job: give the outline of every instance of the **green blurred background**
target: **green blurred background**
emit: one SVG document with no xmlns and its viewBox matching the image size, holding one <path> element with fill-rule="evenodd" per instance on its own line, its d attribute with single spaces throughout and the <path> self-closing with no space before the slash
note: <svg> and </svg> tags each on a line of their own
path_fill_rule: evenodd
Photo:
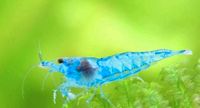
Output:
<svg viewBox="0 0 200 108">
<path fill-rule="evenodd" d="M 200 1 L 198 0 L 56 0 L 1 0 L 0 3 L 0 86 L 0 108 L 47 108 L 54 107 L 61 108 L 63 101 L 62 97 L 58 95 L 57 104 L 53 104 L 53 100 L 52 91 L 62 82 L 60 73 L 56 73 L 47 78 L 44 88 L 44 90 L 41 90 L 43 80 L 48 71 L 38 68 L 34 68 L 25 81 L 24 92 L 24 100 L 22 96 L 22 84 L 24 76 L 32 66 L 38 65 L 39 61 L 38 56 L 38 47 L 40 42 L 41 48 L 44 58 L 48 60 L 53 60 L 65 56 L 90 56 L 101 57 L 121 52 L 132 51 L 144 51 L 164 48 L 176 50 L 183 49 L 190 49 L 194 52 L 192 56 L 176 56 L 156 64 L 149 69 L 139 74 L 146 81 L 150 81 L 155 78 L 157 74 L 161 69 L 163 67 L 180 63 L 191 65 L 195 64 L 198 60 L 200 52 L 199 46 L 200 25 Z M 105 88 L 105 92 L 110 90 Z"/>
</svg>

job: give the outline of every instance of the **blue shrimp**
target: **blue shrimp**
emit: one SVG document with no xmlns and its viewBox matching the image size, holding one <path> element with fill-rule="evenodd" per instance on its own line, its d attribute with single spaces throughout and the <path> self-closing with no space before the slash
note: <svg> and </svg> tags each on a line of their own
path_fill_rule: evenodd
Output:
<svg viewBox="0 0 200 108">
<path fill-rule="evenodd" d="M 54 97 L 55 99 L 57 90 L 61 92 L 63 96 L 67 97 L 67 101 L 76 98 L 76 97 L 77 96 L 70 92 L 70 88 L 74 87 L 81 88 L 102 87 L 102 85 L 115 81 L 122 79 L 124 79 L 150 67 L 152 64 L 166 58 L 170 57 L 174 55 L 183 54 L 188 55 L 192 54 L 192 51 L 188 50 L 184 50 L 174 51 L 165 49 L 161 49 L 159 50 L 150 51 L 144 52 L 127 52 L 101 58 L 89 57 L 66 57 L 58 59 L 57 62 L 43 61 L 40 53 L 40 57 L 41 61 L 40 66 L 46 68 L 50 70 L 50 72 L 58 72 L 62 73 L 65 77 L 67 81 L 66 81 L 62 84 L 55 90 Z M 102 91 L 101 89 L 101 96 L 105 99 L 106 99 Z M 91 97 L 87 100 L 89 101 L 93 98 Z"/>
</svg>

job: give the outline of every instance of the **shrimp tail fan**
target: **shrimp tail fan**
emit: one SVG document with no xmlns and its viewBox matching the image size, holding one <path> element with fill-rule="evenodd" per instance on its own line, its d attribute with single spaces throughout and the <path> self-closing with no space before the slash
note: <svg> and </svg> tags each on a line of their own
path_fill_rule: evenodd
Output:
<svg viewBox="0 0 200 108">
<path fill-rule="evenodd" d="M 178 52 L 181 54 L 188 55 L 192 55 L 192 51 L 190 50 L 182 50 Z"/>
</svg>

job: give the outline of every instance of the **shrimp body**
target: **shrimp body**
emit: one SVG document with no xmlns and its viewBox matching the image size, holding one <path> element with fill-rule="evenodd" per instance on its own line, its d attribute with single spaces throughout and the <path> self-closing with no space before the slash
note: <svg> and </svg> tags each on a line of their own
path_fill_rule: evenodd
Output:
<svg viewBox="0 0 200 108">
<path fill-rule="evenodd" d="M 70 57 L 72 58 L 66 57 L 67 58 L 58 59 L 58 64 L 52 62 L 44 61 L 41 62 L 41 66 L 45 67 L 50 68 L 51 71 L 57 71 L 63 73 L 66 78 L 68 81 L 62 84 L 59 88 L 64 95 L 69 96 L 67 88 L 74 87 L 87 87 L 85 88 L 101 86 L 104 84 L 122 79 L 123 79 L 139 72 L 146 69 L 154 63 L 174 55 L 181 54 L 191 54 L 192 52 L 188 50 L 172 51 L 173 50 L 160 49 L 162 50 L 158 50 L 143 52 L 130 52 L 122 53 L 106 57 L 101 58 L 89 57 Z"/>
</svg>

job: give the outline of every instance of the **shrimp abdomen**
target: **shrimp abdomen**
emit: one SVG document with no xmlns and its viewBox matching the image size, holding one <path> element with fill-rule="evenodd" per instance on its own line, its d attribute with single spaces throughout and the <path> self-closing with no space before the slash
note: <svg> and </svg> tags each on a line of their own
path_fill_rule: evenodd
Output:
<svg viewBox="0 0 200 108">
<path fill-rule="evenodd" d="M 102 76 L 102 78 L 107 80 L 111 81 L 126 77 L 139 72 L 151 66 L 151 64 L 156 62 L 174 55 L 181 54 L 190 54 L 190 51 L 186 50 L 175 51 L 163 49 L 159 50 L 158 50 L 143 52 L 129 52 L 118 54 L 111 56 L 103 58 L 98 59 L 97 61 L 100 71 L 99 71 Z"/>
</svg>

